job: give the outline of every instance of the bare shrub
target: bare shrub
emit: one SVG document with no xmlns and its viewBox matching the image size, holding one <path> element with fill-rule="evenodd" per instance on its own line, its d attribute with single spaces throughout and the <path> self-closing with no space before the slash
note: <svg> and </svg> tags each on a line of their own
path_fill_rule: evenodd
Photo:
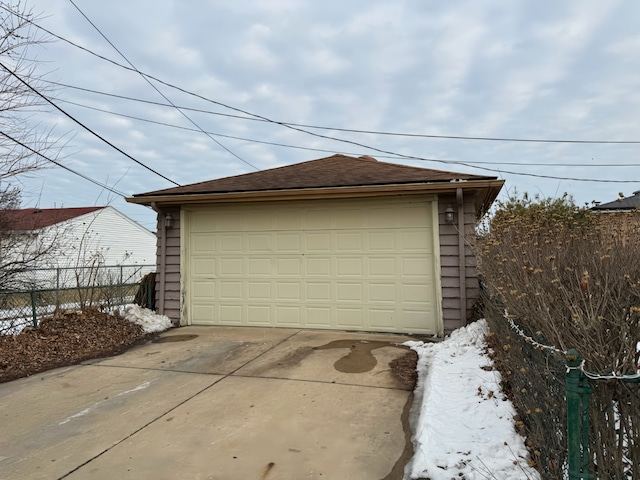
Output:
<svg viewBox="0 0 640 480">
<path fill-rule="evenodd" d="M 505 326 L 506 319 L 495 311 L 504 308 L 529 335 L 564 351 L 574 347 L 583 355 L 586 370 L 607 374 L 635 374 L 638 370 L 636 346 L 640 338 L 640 240 L 637 223 L 615 222 L 612 218 L 576 206 L 570 198 L 552 199 L 529 198 L 525 195 L 500 204 L 480 239 L 480 268 L 486 284 L 487 301 L 494 309 L 490 323 L 496 335 L 497 355 L 502 355 L 509 371 L 546 371 L 546 360 L 540 358 L 529 366 L 524 365 L 526 355 L 520 355 L 512 365 L 513 354 L 508 352 L 514 346 L 526 352 L 516 334 Z M 637 387 L 617 381 L 592 381 L 595 390 L 591 398 L 591 442 L 597 465 L 599 478 L 620 478 L 630 457 L 640 456 L 637 449 L 632 452 L 629 446 L 639 444 L 640 396 Z M 544 397 L 565 377 L 557 378 L 558 372 L 548 372 L 551 376 L 544 387 L 544 378 L 534 387 L 536 395 Z M 531 394 L 521 379 L 513 390 L 514 396 Z M 547 431 L 544 438 L 531 439 L 539 451 L 543 450 L 551 432 Z M 531 402 L 515 400 L 525 409 L 521 414 L 525 421 Z M 555 425 L 557 433 L 564 425 Z M 548 404 L 558 404 L 557 398 Z M 634 463 L 640 466 L 640 457 Z"/>
</svg>

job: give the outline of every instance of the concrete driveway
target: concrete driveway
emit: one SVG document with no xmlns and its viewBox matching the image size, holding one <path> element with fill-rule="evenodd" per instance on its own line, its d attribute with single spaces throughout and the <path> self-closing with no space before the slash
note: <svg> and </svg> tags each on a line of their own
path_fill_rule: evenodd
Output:
<svg viewBox="0 0 640 480">
<path fill-rule="evenodd" d="M 304 479 L 401 479 L 409 437 L 406 425 L 411 394 L 392 374 L 387 363 L 407 351 L 394 345 L 410 338 L 395 335 L 261 328 L 185 327 L 165 332 L 157 341 L 137 347 L 117 357 L 96 360 L 0 385 L 2 427 L 0 435 L 0 479 L 241 479 L 245 480 Z"/>
</svg>

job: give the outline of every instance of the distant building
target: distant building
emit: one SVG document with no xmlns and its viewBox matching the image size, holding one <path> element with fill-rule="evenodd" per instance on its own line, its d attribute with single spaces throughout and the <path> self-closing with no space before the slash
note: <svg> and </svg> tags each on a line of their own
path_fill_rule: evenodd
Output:
<svg viewBox="0 0 640 480">
<path fill-rule="evenodd" d="M 90 269 L 108 266 L 127 266 L 126 271 L 121 268 L 112 270 L 115 277 L 121 277 L 124 282 L 132 281 L 154 269 L 156 250 L 156 235 L 129 218 L 111 206 L 43 209 L 36 208 L 2 211 L 3 228 L 23 233 L 32 233 L 32 239 L 37 237 L 47 244 L 54 243 L 55 247 L 50 255 L 44 256 L 33 266 L 37 269 L 59 269 L 58 273 L 44 276 L 41 272 L 33 273 L 34 281 L 42 288 L 52 288 L 63 287 L 80 280 L 78 276 L 92 275 Z M 34 280 L 48 278 L 45 282 Z"/>
<path fill-rule="evenodd" d="M 617 199 L 613 201 L 598 205 L 593 207 L 592 210 L 599 211 L 625 211 L 634 210 L 640 208 L 640 190 L 633 192 L 633 195 L 629 197 L 622 197 Z"/>
</svg>

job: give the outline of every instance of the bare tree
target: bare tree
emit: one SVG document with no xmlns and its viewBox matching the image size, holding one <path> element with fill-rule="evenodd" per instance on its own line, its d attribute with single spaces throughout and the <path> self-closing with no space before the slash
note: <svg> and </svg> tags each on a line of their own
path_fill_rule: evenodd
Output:
<svg viewBox="0 0 640 480">
<path fill-rule="evenodd" d="M 23 194 L 18 183 L 19 176 L 29 174 L 46 167 L 46 160 L 35 152 L 45 155 L 56 147 L 48 131 L 44 131 L 33 119 L 46 102 L 40 94 L 48 91 L 37 72 L 38 57 L 32 56 L 33 49 L 47 41 L 34 25 L 35 16 L 22 0 L 15 1 L 0 1 L 0 290 L 19 288 L 24 281 L 23 272 L 40 264 L 43 258 L 53 254 L 57 237 L 50 232 L 45 236 L 39 234 L 35 224 L 30 226 L 28 219 L 15 214 L 20 206 Z"/>
</svg>

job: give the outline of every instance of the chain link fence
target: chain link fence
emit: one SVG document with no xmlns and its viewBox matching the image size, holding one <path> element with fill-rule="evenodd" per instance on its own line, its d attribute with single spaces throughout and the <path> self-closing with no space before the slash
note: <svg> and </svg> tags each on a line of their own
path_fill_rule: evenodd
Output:
<svg viewBox="0 0 640 480">
<path fill-rule="evenodd" d="M 89 307 L 112 308 L 133 303 L 136 296 L 143 290 L 146 296 L 153 296 L 153 289 L 149 284 L 141 288 L 141 280 L 150 281 L 154 280 L 151 274 L 155 269 L 155 265 L 119 265 L 115 266 L 101 266 L 33 269 L 20 273 L 18 280 L 21 289 L 0 291 L 0 334 L 16 334 L 26 326 L 36 327 L 42 318 L 61 310 L 75 310 Z M 144 304 L 153 305 L 152 298 L 144 298 Z"/>
</svg>

